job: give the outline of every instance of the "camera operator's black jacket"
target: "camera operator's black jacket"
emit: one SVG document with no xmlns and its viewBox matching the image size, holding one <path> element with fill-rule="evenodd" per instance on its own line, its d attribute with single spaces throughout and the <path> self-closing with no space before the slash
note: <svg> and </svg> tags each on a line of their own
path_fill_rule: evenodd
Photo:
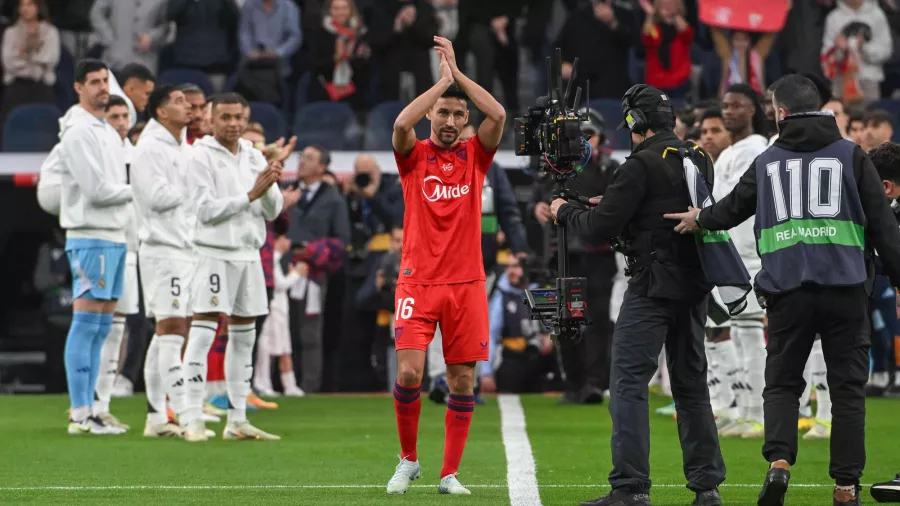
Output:
<svg viewBox="0 0 900 506">
<path fill-rule="evenodd" d="M 631 155 L 616 171 L 600 203 L 592 209 L 585 210 L 572 203 L 561 206 L 558 212 L 558 222 L 566 226 L 571 233 L 598 244 L 618 236 L 627 244 L 626 256 L 634 262 L 631 268 L 630 289 L 644 296 L 674 299 L 701 297 L 713 289 L 702 270 L 694 235 L 683 235 L 674 231 L 675 223 L 662 217 L 667 213 L 683 212 L 692 204 L 683 176 L 683 165 L 676 149 L 688 145 L 676 137 L 672 131 L 665 131 L 651 137 L 635 147 L 634 152 L 649 151 L 659 154 L 659 163 L 649 167 Z M 712 192 L 713 174 L 712 161 L 698 148 L 694 160 Z"/>
</svg>

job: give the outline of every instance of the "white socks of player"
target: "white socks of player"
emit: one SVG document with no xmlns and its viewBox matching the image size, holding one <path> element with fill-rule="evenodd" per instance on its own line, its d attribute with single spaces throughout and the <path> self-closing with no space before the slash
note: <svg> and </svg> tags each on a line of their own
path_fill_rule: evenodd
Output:
<svg viewBox="0 0 900 506">
<path fill-rule="evenodd" d="M 148 420 L 150 424 L 159 425 L 166 423 L 167 419 L 166 410 L 166 395 L 165 388 L 162 377 L 159 373 L 160 356 L 159 341 L 158 336 L 154 335 L 148 348 L 144 365 L 144 377 L 146 392 L 148 403 Z"/>
<path fill-rule="evenodd" d="M 766 357 L 764 328 L 762 322 L 752 321 L 740 321 L 734 323 L 731 329 L 731 340 L 734 344 L 737 354 L 741 361 L 741 376 L 735 384 L 738 407 L 741 411 L 740 416 L 750 422 L 763 423 L 763 401 L 762 394 L 765 384 L 765 365 Z"/>
<path fill-rule="evenodd" d="M 252 352 L 256 336 L 255 323 L 239 325 L 229 325 L 228 329 L 229 333 L 226 347 L 224 363 L 227 393 L 229 401 L 228 419 L 229 423 L 246 421 L 246 400 L 251 390 L 250 380 L 253 374 Z"/>
<path fill-rule="evenodd" d="M 158 371 L 173 409 L 179 416 L 185 411 L 185 391 L 181 353 L 184 342 L 183 336 L 170 334 L 158 336 L 159 345 L 159 367 Z"/>
<path fill-rule="evenodd" d="M 182 426 L 187 425 L 190 421 L 201 417 L 205 395 L 205 387 L 207 372 L 207 356 L 216 336 L 217 322 L 213 321 L 194 320 L 191 325 L 187 346 L 184 353 L 183 374 L 185 389 L 185 404 L 184 413 L 180 418 Z"/>
<path fill-rule="evenodd" d="M 708 382 L 710 389 L 711 406 L 715 412 L 729 411 L 732 419 L 738 419 L 738 413 L 731 407 L 734 403 L 735 397 L 731 385 L 738 368 L 738 362 L 735 347 L 732 340 L 715 343 L 706 340 L 705 345 L 709 369 Z"/>
<path fill-rule="evenodd" d="M 255 366 L 254 370 L 253 385 L 259 392 L 269 392 L 273 391 L 271 379 L 271 366 L 272 358 L 268 351 L 264 337 L 257 346 L 257 353 Z"/>
<path fill-rule="evenodd" d="M 124 316 L 115 315 L 113 319 L 112 327 L 101 349 L 100 368 L 95 391 L 96 399 L 93 405 L 93 414 L 98 415 L 109 412 L 109 407 L 112 389 L 118 369 L 121 345 L 123 340 L 126 320 Z"/>
<path fill-rule="evenodd" d="M 827 382 L 827 370 L 821 340 L 816 340 L 813 345 L 809 360 L 810 382 L 816 389 L 816 398 L 817 404 L 816 415 L 816 419 L 821 421 L 830 423 L 832 420 L 831 403 L 830 393 Z"/>
</svg>

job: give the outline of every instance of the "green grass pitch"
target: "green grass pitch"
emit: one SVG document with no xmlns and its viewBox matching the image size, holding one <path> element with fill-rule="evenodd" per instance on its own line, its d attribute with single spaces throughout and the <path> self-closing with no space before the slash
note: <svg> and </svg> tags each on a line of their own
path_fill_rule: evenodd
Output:
<svg viewBox="0 0 900 506">
<path fill-rule="evenodd" d="M 228 504 L 353 505 L 370 506 L 404 504 L 423 506 L 453 504 L 501 506 L 509 504 L 505 450 L 501 434 L 501 417 L 496 397 L 477 407 L 459 479 L 473 491 L 472 497 L 444 497 L 436 492 L 442 455 L 444 408 L 423 399 L 419 452 L 424 474 L 406 496 L 388 496 L 383 489 L 397 462 L 398 445 L 391 398 L 384 396 L 316 396 L 300 399 L 278 399 L 280 409 L 250 413 L 251 422 L 284 438 L 277 442 L 227 442 L 219 439 L 223 424 L 210 424 L 218 438 L 204 444 L 142 438 L 145 398 L 113 399 L 112 411 L 133 429 L 122 436 L 70 436 L 65 432 L 67 400 L 64 396 L 0 396 L 0 505 L 21 504 Z M 605 493 L 610 461 L 609 443 L 610 423 L 606 406 L 556 406 L 554 396 L 522 396 L 543 506 L 572 505 Z M 670 419 L 652 416 L 652 475 L 656 486 L 650 494 L 654 505 L 688 505 L 693 497 L 685 488 L 675 422 Z M 896 437 L 900 416 L 900 403 L 874 399 L 868 404 L 867 435 L 868 462 L 863 482 L 882 481 L 900 470 L 900 438 Z M 725 440 L 722 444 L 729 475 L 721 491 L 726 505 L 752 505 L 766 468 L 760 453 L 761 440 Z M 792 484 L 807 484 L 790 489 L 786 504 L 807 505 L 830 504 L 827 441 L 801 442 L 799 461 L 793 471 Z M 665 399 L 653 398 L 653 408 L 665 404 Z M 863 503 L 875 503 L 865 489 Z"/>
</svg>

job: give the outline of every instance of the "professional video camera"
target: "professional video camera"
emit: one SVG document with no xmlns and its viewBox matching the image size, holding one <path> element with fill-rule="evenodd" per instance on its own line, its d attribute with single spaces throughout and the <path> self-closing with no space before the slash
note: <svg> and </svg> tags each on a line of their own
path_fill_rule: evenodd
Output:
<svg viewBox="0 0 900 506">
<path fill-rule="evenodd" d="M 578 58 L 574 59 L 572 73 L 564 94 L 562 90 L 561 62 L 561 49 L 556 49 L 557 70 L 556 79 L 552 78 L 552 58 L 547 58 L 548 95 L 537 98 L 537 105 L 530 108 L 524 117 L 515 118 L 515 140 L 517 156 L 539 156 L 539 170 L 547 172 L 555 182 L 554 198 L 562 198 L 590 206 L 589 200 L 565 188 L 565 181 L 574 177 L 591 155 L 591 148 L 581 131 L 581 123 L 587 120 L 587 106 L 580 113 L 576 112 L 582 91 L 580 87 L 576 88 L 572 109 L 568 107 L 569 94 L 576 75 Z M 525 301 L 529 309 L 531 319 L 540 321 L 549 328 L 556 339 L 578 339 L 581 324 L 590 324 L 586 315 L 587 279 L 568 276 L 567 234 L 564 226 L 557 224 L 559 230 L 558 241 L 558 272 L 554 288 L 527 289 Z M 585 105 L 589 102 L 586 92 Z"/>
</svg>

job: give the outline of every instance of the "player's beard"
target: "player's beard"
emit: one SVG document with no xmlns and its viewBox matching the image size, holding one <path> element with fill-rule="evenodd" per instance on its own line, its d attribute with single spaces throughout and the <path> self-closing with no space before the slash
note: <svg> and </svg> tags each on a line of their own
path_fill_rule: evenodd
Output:
<svg viewBox="0 0 900 506">
<path fill-rule="evenodd" d="M 438 133 L 438 136 L 441 142 L 448 146 L 452 145 L 458 139 L 460 132 L 459 130 L 445 127 L 440 129 Z"/>
</svg>

